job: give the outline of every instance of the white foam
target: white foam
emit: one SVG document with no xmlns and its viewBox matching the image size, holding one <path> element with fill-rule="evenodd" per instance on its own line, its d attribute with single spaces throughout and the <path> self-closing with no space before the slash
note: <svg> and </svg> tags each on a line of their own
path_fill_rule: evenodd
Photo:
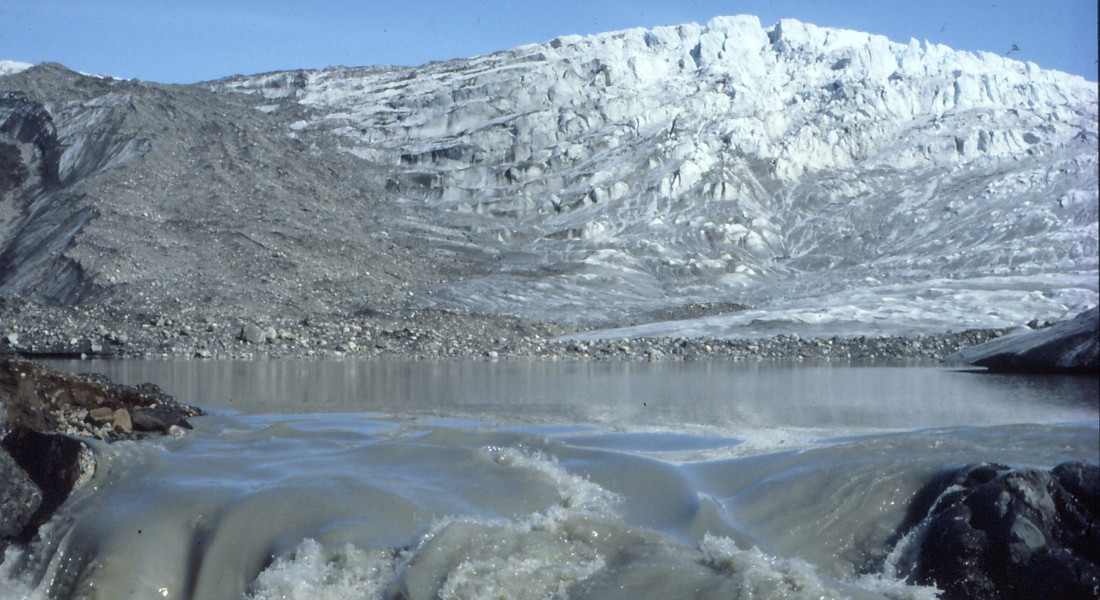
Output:
<svg viewBox="0 0 1100 600">
<path fill-rule="evenodd" d="M 822 578 L 811 564 L 798 558 L 781 558 L 769 555 L 755 547 L 748 550 L 740 549 L 732 539 L 707 534 L 699 545 L 703 563 L 728 576 L 736 578 L 736 586 L 742 597 L 751 598 L 836 598 L 837 587 L 849 587 L 849 593 L 886 598 L 892 600 L 933 600 L 939 597 L 939 590 L 933 587 L 915 586 L 881 575 L 863 576 L 849 583 L 830 581 Z"/>
<path fill-rule="evenodd" d="M 396 561 L 383 553 L 366 551 L 349 544 L 334 550 L 327 550 L 315 540 L 306 539 L 288 556 L 279 558 L 259 575 L 253 583 L 246 598 L 253 600 L 337 600 L 352 598 L 368 599 L 382 598 L 385 588 L 393 578 L 396 567 Z"/>
<path fill-rule="evenodd" d="M 0 565 L 0 598 L 9 599 L 38 600 L 46 600 L 47 596 L 44 589 L 35 589 L 35 585 L 25 570 L 21 568 L 26 550 L 17 546 L 9 546 L 5 549 L 3 561 Z"/>
<path fill-rule="evenodd" d="M 553 482 L 561 503 L 531 517 L 533 525 L 545 528 L 569 516 L 613 517 L 622 500 L 619 496 L 580 476 L 570 473 L 559 464 L 556 459 L 541 452 L 508 447 L 486 449 L 498 464 L 532 470 Z"/>
<path fill-rule="evenodd" d="M 707 534 L 699 545 L 703 563 L 729 576 L 737 577 L 739 586 L 746 597 L 754 598 L 799 597 L 827 597 L 831 595 L 811 564 L 799 559 L 781 559 L 767 554 L 754 547 L 749 550 L 741 550 L 732 539 Z"/>
<path fill-rule="evenodd" d="M 486 448 L 488 455 L 502 467 L 521 469 L 555 484 L 560 501 L 542 511 L 510 518 L 452 517 L 438 519 L 407 549 L 366 550 L 347 543 L 330 548 L 313 539 L 305 539 L 293 552 L 277 559 L 254 580 L 246 597 L 250 600 L 325 600 L 403 597 L 478 600 L 567 598 L 584 591 L 618 589 L 621 597 L 636 597 L 652 584 L 651 573 L 662 572 L 660 589 L 687 593 L 703 584 L 712 589 L 733 591 L 741 597 L 810 599 L 824 597 L 887 598 L 893 600 L 930 600 L 937 596 L 934 588 L 912 586 L 886 576 L 863 576 L 848 582 L 828 579 L 804 559 L 772 556 L 758 548 L 743 549 L 728 537 L 706 534 L 693 551 L 664 534 L 625 526 L 616 510 L 621 499 L 600 486 L 563 468 L 555 459 L 541 452 L 522 448 Z"/>
<path fill-rule="evenodd" d="M 486 448 L 486 452 L 494 462 L 505 467 L 527 470 L 551 482 L 558 492 L 559 502 L 541 511 L 511 519 L 452 517 L 437 519 L 411 548 L 398 552 L 365 551 L 349 544 L 329 551 L 315 540 L 305 539 L 292 554 L 278 559 L 258 576 L 250 588 L 249 600 L 323 600 L 349 598 L 386 598 L 398 590 L 406 597 L 434 597 L 442 599 L 539 598 L 566 597 L 569 587 L 605 567 L 605 562 L 594 542 L 600 539 L 599 533 L 582 524 L 603 518 L 612 519 L 620 498 L 584 478 L 567 472 L 555 459 L 540 452 L 514 448 Z"/>
</svg>

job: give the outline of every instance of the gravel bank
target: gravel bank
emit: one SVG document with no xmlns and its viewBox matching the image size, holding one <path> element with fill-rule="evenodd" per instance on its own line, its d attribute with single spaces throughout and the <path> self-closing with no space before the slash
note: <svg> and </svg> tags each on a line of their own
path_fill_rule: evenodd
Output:
<svg viewBox="0 0 1100 600">
<path fill-rule="evenodd" d="M 314 359 L 349 357 L 421 359 L 647 360 L 754 359 L 928 360 L 933 362 L 957 351 L 1003 335 L 1006 330 L 977 330 L 911 337 L 836 337 L 825 339 L 803 339 L 796 335 L 759 339 L 658 338 L 587 341 L 569 341 L 561 338 L 578 331 L 564 326 L 509 317 L 485 316 L 460 311 L 410 310 L 391 317 L 373 314 L 343 317 L 241 319 L 230 316 L 154 315 L 116 313 L 103 306 L 54 308 L 8 300 L 0 305 L 0 353 L 34 357 L 169 358 L 223 359 L 281 358 Z"/>
</svg>

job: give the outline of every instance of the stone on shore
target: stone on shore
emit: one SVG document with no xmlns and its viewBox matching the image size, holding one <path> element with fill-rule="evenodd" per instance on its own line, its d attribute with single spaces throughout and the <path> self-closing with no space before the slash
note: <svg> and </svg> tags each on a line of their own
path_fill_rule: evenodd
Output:
<svg viewBox="0 0 1100 600">
<path fill-rule="evenodd" d="M 273 327 L 263 328 L 254 324 L 249 323 L 242 326 L 239 335 L 239 339 L 254 344 L 263 344 L 277 339 L 278 335 Z"/>
<path fill-rule="evenodd" d="M 147 383 L 136 386 L 114 384 L 101 375 L 75 375 L 54 370 L 30 361 L 6 358 L 0 361 L 0 402 L 8 427 L 22 426 L 45 433 L 59 433 L 108 440 L 126 439 L 145 436 L 150 432 L 168 430 L 161 423 L 166 422 L 188 428 L 187 418 L 202 414 L 201 410 L 179 402 L 159 389 L 156 385 Z M 136 412 L 155 410 L 160 416 L 159 423 L 146 427 L 132 418 Z"/>
<path fill-rule="evenodd" d="M 961 362 L 985 367 L 992 371 L 1005 372 L 1044 372 L 1094 374 L 1100 372 L 1100 307 L 1093 307 L 1074 318 L 1041 330 L 1026 330 L 1004 336 L 952 354 L 944 358 L 944 362 Z"/>
</svg>

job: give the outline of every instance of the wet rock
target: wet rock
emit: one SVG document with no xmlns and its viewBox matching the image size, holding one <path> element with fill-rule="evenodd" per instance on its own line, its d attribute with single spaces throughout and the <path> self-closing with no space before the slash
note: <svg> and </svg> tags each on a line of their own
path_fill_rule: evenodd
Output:
<svg viewBox="0 0 1100 600">
<path fill-rule="evenodd" d="M 3 438 L 3 448 L 40 491 L 42 501 L 29 520 L 19 532 L 9 538 L 19 541 L 27 541 L 33 536 L 39 526 L 49 518 L 72 492 L 91 478 L 95 470 L 94 454 L 86 443 L 75 438 L 60 434 L 43 433 L 18 425 Z"/>
<path fill-rule="evenodd" d="M 5 543 L 1 540 L 12 539 L 21 533 L 30 522 L 32 517 L 42 503 L 42 493 L 26 473 L 6 451 L 0 450 L 0 480 L 3 484 L 0 488 L 0 560 Z"/>
<path fill-rule="evenodd" d="M 6 358 L 0 360 L 0 516 L 0 552 L 10 542 L 28 542 L 73 491 L 91 478 L 95 471 L 95 455 L 87 440 L 94 439 L 109 441 L 145 437 L 151 432 L 169 432 L 174 427 L 190 428 L 187 418 L 203 414 L 200 410 L 177 401 L 152 384 L 129 386 L 115 384 L 100 374 L 74 375 L 54 370 L 26 360 Z"/>
<path fill-rule="evenodd" d="M 114 384 L 101 375 L 74 375 L 51 369 L 30 361 L 6 358 L 0 360 L 0 402 L 11 426 L 20 426 L 46 433 L 67 433 L 84 435 L 110 441 L 120 437 L 132 437 L 129 432 L 123 436 L 117 430 L 123 417 L 120 409 L 131 417 L 141 410 L 155 410 L 165 420 L 177 424 L 186 423 L 186 418 L 202 414 L 201 410 L 179 402 L 152 384 L 133 386 Z M 111 426 L 107 430 L 95 429 L 86 432 L 71 429 L 84 419 L 75 419 L 82 410 L 89 420 Z M 141 431 L 157 431 L 157 428 L 143 429 L 134 424 L 134 429 Z"/>
<path fill-rule="evenodd" d="M 112 412 L 112 422 L 115 428 L 120 432 L 124 434 L 130 434 L 133 430 L 133 425 L 130 413 L 124 408 L 118 408 Z"/>
<path fill-rule="evenodd" d="M 172 427 L 177 427 L 185 429 L 193 429 L 184 415 L 173 409 L 153 406 L 154 407 L 136 408 L 130 416 L 133 429 L 137 431 L 169 433 Z"/>
<path fill-rule="evenodd" d="M 918 583 L 937 585 L 947 599 L 990 600 L 1034 598 L 1086 599 L 1100 597 L 1100 480 L 1100 466 L 1072 461 L 1049 471 L 1033 468 L 1011 469 L 1006 466 L 986 463 L 971 465 L 934 481 L 918 497 L 935 498 L 921 523 L 919 556 L 912 576 Z"/>
<path fill-rule="evenodd" d="M 87 418 L 98 424 L 103 424 L 111 420 L 114 412 L 112 408 L 105 406 L 97 407 L 92 409 L 87 412 Z"/>
<path fill-rule="evenodd" d="M 943 359 L 947 362 L 962 362 L 1002 372 L 1054 372 L 1092 374 L 1100 373 L 1100 307 L 1093 307 L 1071 320 L 1038 330 L 1026 330 L 999 338 L 952 354 Z"/>
</svg>

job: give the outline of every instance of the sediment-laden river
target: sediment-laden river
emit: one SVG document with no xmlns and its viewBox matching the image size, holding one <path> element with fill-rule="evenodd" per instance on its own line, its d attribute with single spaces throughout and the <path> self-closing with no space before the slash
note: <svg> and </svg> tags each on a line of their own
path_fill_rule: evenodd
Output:
<svg viewBox="0 0 1100 600">
<path fill-rule="evenodd" d="M 186 435 L 154 441 L 98 444 L 99 471 L 41 530 L 42 540 L 25 548 L 10 548 L 0 568 L 1 598 L 325 599 L 330 598 L 933 598 L 936 590 L 907 583 L 914 542 L 899 530 L 918 491 L 936 474 L 982 460 L 1047 468 L 1068 460 L 1095 460 L 1099 453 L 1097 378 L 998 375 L 933 365 L 869 366 L 774 363 L 678 362 L 674 363 L 416 362 L 350 361 L 185 361 L 53 362 L 53 366 L 76 372 L 100 371 L 120 383 L 157 382 L 166 392 L 211 411 Z"/>
</svg>

